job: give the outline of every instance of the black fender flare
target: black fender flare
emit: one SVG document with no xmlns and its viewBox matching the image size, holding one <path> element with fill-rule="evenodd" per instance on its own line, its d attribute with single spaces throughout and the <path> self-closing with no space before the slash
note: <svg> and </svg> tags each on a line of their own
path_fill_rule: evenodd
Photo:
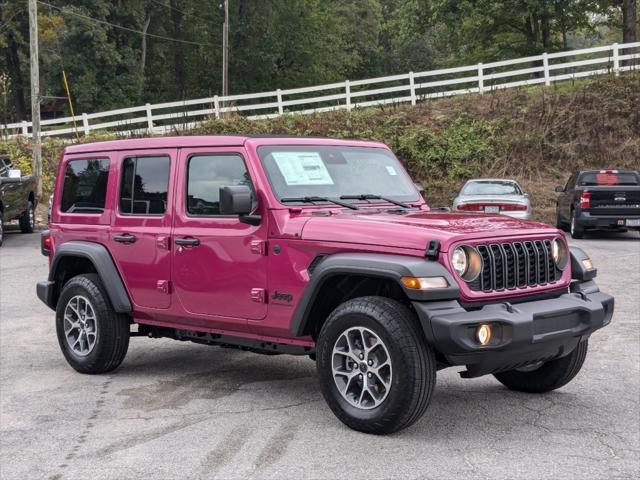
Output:
<svg viewBox="0 0 640 480">
<path fill-rule="evenodd" d="M 54 286 L 56 277 L 56 273 L 62 259 L 66 257 L 80 257 L 89 260 L 93 265 L 103 284 L 110 301 L 115 311 L 119 313 L 130 313 L 132 310 L 132 305 L 121 277 L 109 252 L 105 246 L 97 243 L 82 241 L 71 241 L 62 244 L 56 250 L 52 260 L 48 280 L 49 286 L 61 288 L 62 286 Z M 47 302 L 51 308 L 55 309 L 55 305 L 49 304 L 55 302 L 53 295 L 50 294 Z"/>
<path fill-rule="evenodd" d="M 311 278 L 304 290 L 295 310 L 291 325 L 291 334 L 296 337 L 305 336 L 307 324 L 318 293 L 323 285 L 332 277 L 345 274 L 358 275 L 390 279 L 398 283 L 411 301 L 421 301 L 442 300 L 458 298 L 460 293 L 457 283 L 451 274 L 438 262 L 419 257 L 391 254 L 361 253 L 338 253 L 324 257 L 313 271 Z M 425 291 L 408 289 L 401 283 L 401 278 L 406 276 L 413 277 L 431 277 L 440 276 L 445 278 L 450 286 L 444 288 Z"/>
</svg>

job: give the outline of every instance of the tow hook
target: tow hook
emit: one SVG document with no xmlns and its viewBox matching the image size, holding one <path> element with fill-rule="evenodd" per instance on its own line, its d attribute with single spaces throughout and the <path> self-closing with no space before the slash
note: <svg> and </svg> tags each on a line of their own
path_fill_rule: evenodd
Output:
<svg viewBox="0 0 640 480">
<path fill-rule="evenodd" d="M 503 302 L 503 304 L 505 307 L 508 313 L 514 313 L 514 308 L 512 304 L 508 302 Z"/>
</svg>

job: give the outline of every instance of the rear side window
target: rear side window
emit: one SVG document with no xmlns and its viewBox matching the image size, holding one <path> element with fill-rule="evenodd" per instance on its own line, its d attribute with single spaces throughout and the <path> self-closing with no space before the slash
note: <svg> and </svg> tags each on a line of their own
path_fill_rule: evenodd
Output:
<svg viewBox="0 0 640 480">
<path fill-rule="evenodd" d="M 243 160 L 239 155 L 231 154 L 227 155 L 195 155 L 190 158 L 188 166 L 187 199 L 187 211 L 190 216 L 211 216 L 220 215 L 219 204 L 219 192 L 221 187 L 243 185 L 251 186 L 250 178 Z"/>
<path fill-rule="evenodd" d="M 633 172 L 599 171 L 601 172 L 591 172 L 583 173 L 580 178 L 578 184 L 581 186 L 605 186 L 609 185 L 613 186 L 618 185 L 636 186 L 639 185 L 639 178 L 637 174 Z"/>
<path fill-rule="evenodd" d="M 109 167 L 109 159 L 84 159 L 69 161 L 66 166 L 60 210 L 67 213 L 100 214 L 104 211 Z"/>
<path fill-rule="evenodd" d="M 147 156 L 145 157 L 130 157 L 123 160 L 119 204 L 120 212 L 124 214 L 137 215 L 163 215 L 166 211 L 170 161 L 169 156 Z"/>
</svg>

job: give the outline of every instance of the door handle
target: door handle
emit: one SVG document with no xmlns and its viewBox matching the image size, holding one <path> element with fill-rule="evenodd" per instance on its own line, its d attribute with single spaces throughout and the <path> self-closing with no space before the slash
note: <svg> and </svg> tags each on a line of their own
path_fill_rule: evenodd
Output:
<svg viewBox="0 0 640 480">
<path fill-rule="evenodd" d="M 136 237 L 130 234 L 125 234 L 121 235 L 117 235 L 112 238 L 117 242 L 121 243 L 130 244 L 135 243 L 137 239 Z"/>
<path fill-rule="evenodd" d="M 200 245 L 200 240 L 197 238 L 189 237 L 191 238 L 178 238 L 173 241 L 176 245 L 188 247 L 195 247 Z"/>
</svg>

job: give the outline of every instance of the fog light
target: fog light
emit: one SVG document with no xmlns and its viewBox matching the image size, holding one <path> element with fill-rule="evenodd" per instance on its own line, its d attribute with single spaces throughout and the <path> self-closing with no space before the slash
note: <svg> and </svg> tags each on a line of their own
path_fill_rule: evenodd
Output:
<svg viewBox="0 0 640 480">
<path fill-rule="evenodd" d="M 490 324 L 482 324 L 478 326 L 476 333 L 476 339 L 480 345 L 485 346 L 489 344 L 491 340 L 492 336 L 492 330 Z"/>
<path fill-rule="evenodd" d="M 584 268 L 588 270 L 591 270 L 595 268 L 593 263 L 591 259 L 587 258 L 588 259 L 583 259 L 581 262 Z"/>
</svg>

